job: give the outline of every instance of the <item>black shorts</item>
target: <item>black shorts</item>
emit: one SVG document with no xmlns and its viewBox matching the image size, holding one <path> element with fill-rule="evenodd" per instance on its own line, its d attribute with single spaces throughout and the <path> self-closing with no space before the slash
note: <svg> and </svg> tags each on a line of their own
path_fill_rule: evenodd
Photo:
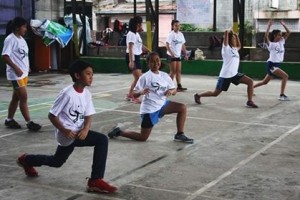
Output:
<svg viewBox="0 0 300 200">
<path fill-rule="evenodd" d="M 134 61 L 135 67 L 132 69 L 129 68 L 129 61 L 130 63 L 129 57 L 129 53 L 126 53 L 126 55 L 125 60 L 129 71 L 133 71 L 137 69 L 140 69 L 141 71 L 142 67 L 141 62 L 140 55 L 134 55 Z"/>
<path fill-rule="evenodd" d="M 171 57 L 171 56 L 167 54 L 167 61 L 170 62 L 180 61 L 183 60 L 179 57 Z"/>
<path fill-rule="evenodd" d="M 227 78 L 219 77 L 217 84 L 216 89 L 222 91 L 227 91 L 231 83 L 236 84 L 234 85 L 238 85 L 240 83 L 240 79 L 245 75 L 241 73 L 237 73 L 236 75 L 230 78 Z"/>
</svg>

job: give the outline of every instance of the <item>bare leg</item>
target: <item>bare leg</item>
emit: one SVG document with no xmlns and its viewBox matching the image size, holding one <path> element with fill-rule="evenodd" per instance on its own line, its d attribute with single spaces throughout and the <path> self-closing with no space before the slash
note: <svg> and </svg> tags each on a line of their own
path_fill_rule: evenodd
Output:
<svg viewBox="0 0 300 200">
<path fill-rule="evenodd" d="M 182 66 L 181 61 L 177 61 L 175 62 L 176 66 L 176 78 L 177 84 L 181 84 L 181 70 Z"/>
<path fill-rule="evenodd" d="M 150 134 L 152 130 L 152 128 L 141 128 L 141 133 L 140 133 L 133 131 L 121 131 L 120 136 L 124 137 L 138 141 L 146 141 L 150 135 Z"/>
<path fill-rule="evenodd" d="M 29 122 L 30 121 L 30 117 L 29 112 L 27 100 L 28 99 L 27 95 L 27 91 L 26 87 L 21 87 L 17 89 L 17 94 L 19 98 L 19 104 L 20 110 L 26 122 Z"/>
<path fill-rule="evenodd" d="M 198 94 L 200 98 L 201 97 L 212 97 L 210 96 L 215 97 L 216 97 L 223 91 L 216 89 L 213 91 L 208 91 Z"/>
<path fill-rule="evenodd" d="M 215 97 L 219 95 L 222 91 L 217 89 L 213 90 L 215 91 L 208 91 L 198 94 L 199 93 L 194 94 L 194 97 L 195 103 L 200 104 L 201 104 L 200 98 L 203 97 L 211 97 L 211 96 Z"/>
<path fill-rule="evenodd" d="M 177 132 L 179 133 L 184 132 L 184 128 L 186 117 L 187 110 L 185 105 L 181 103 L 174 102 L 170 102 L 165 108 L 163 112 L 165 113 L 163 114 L 168 114 L 177 113 L 176 124 L 177 128 Z"/>
<path fill-rule="evenodd" d="M 170 69 L 170 73 L 169 74 L 172 80 L 173 80 L 176 75 L 176 61 L 173 61 L 169 63 Z"/>
<path fill-rule="evenodd" d="M 12 96 L 12 98 L 9 105 L 8 110 L 8 116 L 7 116 L 9 119 L 13 119 L 16 111 L 19 104 L 19 95 L 18 97 L 17 92 L 18 91 L 14 90 Z"/>
<path fill-rule="evenodd" d="M 254 85 L 253 87 L 255 88 L 260 86 L 268 84 L 269 81 L 273 79 L 273 77 L 271 75 L 267 74 L 266 75 L 264 79 L 260 81 L 255 84 Z"/>
<path fill-rule="evenodd" d="M 131 96 L 132 96 L 133 90 L 139 78 L 142 74 L 141 70 L 139 69 L 137 69 L 133 71 L 132 74 L 134 78 L 134 79 L 130 87 L 128 95 Z"/>
<path fill-rule="evenodd" d="M 253 84 L 253 80 L 247 76 L 245 75 L 241 78 L 240 82 L 247 85 L 247 91 L 248 101 L 252 101 L 252 98 L 254 89 Z"/>
<path fill-rule="evenodd" d="M 287 73 L 282 70 L 278 68 L 277 70 L 273 72 L 275 75 L 281 78 L 282 78 L 281 85 L 280 95 L 281 94 L 285 94 L 284 91 L 285 93 L 285 89 L 287 82 L 287 81 L 289 77 Z"/>
</svg>

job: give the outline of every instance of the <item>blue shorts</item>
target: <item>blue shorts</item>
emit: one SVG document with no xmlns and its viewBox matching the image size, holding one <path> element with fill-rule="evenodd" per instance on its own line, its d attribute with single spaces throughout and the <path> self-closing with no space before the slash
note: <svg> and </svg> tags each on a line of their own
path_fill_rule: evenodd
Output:
<svg viewBox="0 0 300 200">
<path fill-rule="evenodd" d="M 137 69 L 140 69 L 141 71 L 142 67 L 141 62 L 140 55 L 134 55 L 134 61 L 135 67 L 132 69 L 129 68 L 129 61 L 130 63 L 129 57 L 129 53 L 126 53 L 126 57 L 125 58 L 127 66 L 129 71 L 133 71 Z"/>
<path fill-rule="evenodd" d="M 141 126 L 143 128 L 151 128 L 160 121 L 158 120 L 164 116 L 163 110 L 164 112 L 164 108 L 171 102 L 168 100 L 166 100 L 166 101 L 162 107 L 161 108 L 161 109 L 153 113 L 151 113 L 141 114 L 141 121 L 142 119 Z"/>
<path fill-rule="evenodd" d="M 280 68 L 280 63 L 274 63 L 270 61 L 268 61 L 266 65 L 266 69 L 268 74 L 272 76 L 276 76 L 273 74 L 276 69 Z"/>
<path fill-rule="evenodd" d="M 225 78 L 219 77 L 216 87 L 217 90 L 223 91 L 227 91 L 231 83 L 236 84 L 234 85 L 238 85 L 240 83 L 240 79 L 245 75 L 241 73 L 237 73 L 236 75 L 230 78 Z"/>
</svg>

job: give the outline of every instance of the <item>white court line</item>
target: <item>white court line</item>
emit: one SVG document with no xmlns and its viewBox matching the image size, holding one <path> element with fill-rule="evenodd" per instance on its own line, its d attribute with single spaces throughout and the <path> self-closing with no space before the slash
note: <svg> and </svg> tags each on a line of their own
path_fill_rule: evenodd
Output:
<svg viewBox="0 0 300 200">
<path fill-rule="evenodd" d="M 285 126 L 273 124 L 265 124 L 259 123 L 243 122 L 235 121 L 225 120 L 211 119 L 207 118 L 191 117 L 188 116 L 185 118 L 190 119 L 196 119 L 204 121 L 222 122 L 227 123 L 232 123 L 248 125 L 254 125 L 270 127 L 288 128 L 292 128 L 294 126 Z M 138 114 L 140 113 L 136 111 L 130 111 L 114 109 L 101 108 L 97 107 L 96 109 L 100 110 L 109 111 L 125 113 Z M 176 117 L 176 115 L 167 115 L 164 117 Z"/>
<path fill-rule="evenodd" d="M 19 181 L 18 182 L 18 183 L 30 188 L 30 187 L 33 188 L 37 189 L 40 188 L 56 191 L 59 192 L 57 191 L 68 193 L 75 194 L 73 195 L 79 194 L 86 197 L 92 197 L 96 199 L 111 200 L 126 200 L 124 199 L 114 197 L 110 197 L 106 195 L 102 194 L 92 193 L 85 192 L 77 190 L 64 189 L 57 187 L 53 187 L 48 185 L 36 184 L 31 182 Z"/>
<path fill-rule="evenodd" d="M 92 97 L 94 95 L 102 94 L 104 93 L 104 94 L 108 92 L 112 92 L 122 90 L 127 88 L 129 87 L 123 87 L 125 88 L 120 88 L 112 90 L 102 91 L 103 92 L 92 93 Z M 29 108 L 31 107 L 47 104 L 48 106 L 48 104 L 52 105 L 55 99 L 55 96 L 52 101 L 45 102 L 43 103 L 33 104 L 28 106 Z M 7 108 L 6 110 L 1 110 L 0 113 L 5 112 L 7 112 Z M 99 98 L 98 96 L 97 98 Z"/>
<path fill-rule="evenodd" d="M 300 128 L 300 124 L 297 125 L 297 126 L 286 132 L 280 136 L 275 140 L 265 146 L 251 155 L 234 166 L 229 170 L 218 177 L 214 180 L 204 186 L 185 199 L 186 200 L 193 200 L 206 191 L 217 184 L 224 179 L 229 176 L 234 172 L 247 164 L 262 153 L 269 149 L 270 148 L 274 145 L 278 143 L 295 131 Z"/>
<path fill-rule="evenodd" d="M 192 193 L 187 192 L 177 191 L 165 189 L 157 188 L 149 187 L 140 185 L 130 184 L 126 184 L 126 186 L 131 186 L 140 188 L 152 190 L 166 192 L 178 194 L 190 195 Z"/>
<path fill-rule="evenodd" d="M 243 124 L 250 125 L 254 125 L 272 127 L 289 128 L 293 127 L 291 126 L 280 126 L 272 124 L 263 124 L 257 123 L 241 122 L 235 121 L 223 120 L 209 119 L 205 118 L 189 117 L 187 115 L 187 119 L 197 119 L 205 121 L 221 122 L 230 123 Z M 95 109 L 102 110 L 102 111 L 94 113 L 97 114 L 103 113 L 103 111 L 109 111 L 118 112 L 135 114 L 139 114 L 139 112 L 129 111 L 115 109 L 111 109 L 95 107 Z M 18 131 L 3 135 L 0 136 L 0 138 L 2 138 L 16 134 L 26 131 L 28 130 L 21 130 L 19 131 Z M 119 107 L 117 108 L 119 108 L 133 104 L 131 103 L 127 103 L 129 104 L 125 104 Z M 175 117 L 177 116 L 171 115 L 166 116 L 169 117 Z M 42 127 L 52 125 L 50 124 L 46 124 L 48 125 L 42 125 L 44 126 Z"/>
</svg>

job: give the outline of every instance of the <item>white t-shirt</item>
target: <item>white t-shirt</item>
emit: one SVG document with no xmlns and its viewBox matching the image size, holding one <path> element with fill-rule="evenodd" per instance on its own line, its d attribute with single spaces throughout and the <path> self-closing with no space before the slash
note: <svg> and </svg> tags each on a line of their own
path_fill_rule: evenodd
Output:
<svg viewBox="0 0 300 200">
<path fill-rule="evenodd" d="M 14 33 L 12 33 L 6 37 L 4 41 L 4 46 L 2 51 L 2 55 L 6 55 L 9 56 L 13 63 L 17 65 L 23 72 L 23 75 L 20 77 L 17 76 L 14 69 L 9 65 L 7 63 L 6 67 L 6 71 L 7 79 L 10 80 L 18 80 L 28 76 L 29 68 L 28 47 L 26 42 L 23 37 L 18 38 Z"/>
<path fill-rule="evenodd" d="M 222 68 L 220 72 L 219 77 L 226 78 L 230 78 L 234 76 L 238 73 L 238 70 L 240 59 L 239 53 L 237 48 L 231 47 L 229 45 L 225 46 L 223 43 L 221 52 L 223 60 Z"/>
<path fill-rule="evenodd" d="M 153 73 L 150 69 L 149 71 L 143 74 L 139 79 L 134 89 L 134 90 L 139 92 L 146 88 L 150 88 L 150 93 L 146 95 L 144 95 L 142 101 L 140 109 L 140 114 L 152 113 L 158 111 L 164 104 L 166 100 L 165 92 L 170 89 L 174 89 L 175 87 L 174 83 L 170 77 L 167 73 L 161 71 L 160 70 L 158 74 Z"/>
<path fill-rule="evenodd" d="M 126 53 L 129 53 L 129 43 L 133 43 L 133 54 L 136 55 L 141 55 L 142 53 L 142 49 L 143 45 L 142 40 L 138 32 L 134 33 L 130 31 L 127 33 L 126 40 L 127 49 L 126 47 Z"/>
<path fill-rule="evenodd" d="M 177 33 L 173 31 L 170 31 L 166 41 L 168 43 L 171 50 L 176 58 L 180 58 L 181 57 L 181 53 L 183 44 L 185 44 L 186 41 L 184 36 L 179 30 Z M 168 50 L 167 53 L 170 57 L 171 55 L 171 54 Z"/>
<path fill-rule="evenodd" d="M 91 94 L 88 89 L 84 88 L 83 92 L 79 93 L 74 89 L 73 84 L 65 88 L 60 92 L 55 101 L 52 107 L 49 112 L 55 116 L 57 116 L 64 127 L 73 131 L 77 132 L 83 128 L 84 124 L 84 117 L 87 116 L 93 115 L 95 112 Z M 59 145 L 63 146 L 67 146 L 73 143 L 74 139 L 69 139 L 62 133 L 56 128 L 55 135 L 56 139 Z"/>
<path fill-rule="evenodd" d="M 270 61 L 276 63 L 282 62 L 284 58 L 285 48 L 284 49 L 285 40 L 283 37 L 280 41 L 276 42 L 269 42 L 268 49 L 270 53 L 269 55 L 269 59 L 266 61 Z"/>
</svg>

